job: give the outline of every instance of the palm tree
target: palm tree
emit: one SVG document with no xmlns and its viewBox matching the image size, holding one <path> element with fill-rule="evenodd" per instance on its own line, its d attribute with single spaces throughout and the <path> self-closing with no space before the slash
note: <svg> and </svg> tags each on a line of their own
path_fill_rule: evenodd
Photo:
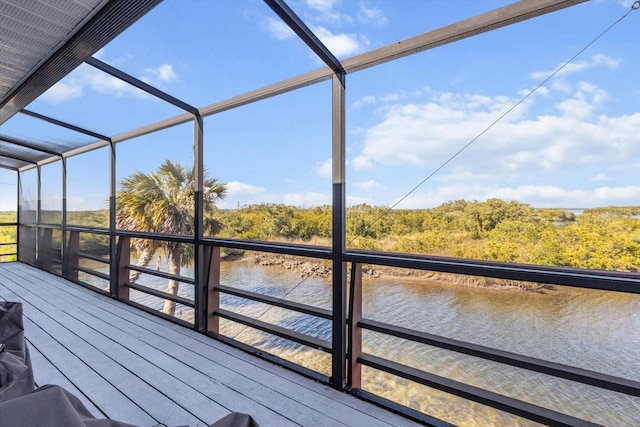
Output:
<svg viewBox="0 0 640 427">
<path fill-rule="evenodd" d="M 136 172 L 123 179 L 120 184 L 121 188 L 116 195 L 116 228 L 176 235 L 195 235 L 195 197 L 194 186 L 195 172 L 193 168 L 188 171 L 180 165 L 167 160 L 157 170 L 148 174 Z M 139 254 L 138 265 L 144 267 L 148 265 L 155 251 L 160 248 L 164 249 L 170 274 L 179 275 L 182 263 L 190 263 L 194 256 L 192 245 L 187 245 L 176 242 L 159 241 L 147 239 L 134 239 L 133 245 Z M 221 230 L 221 223 L 213 217 L 215 203 L 226 196 L 226 186 L 215 179 L 207 177 L 205 172 L 203 183 L 203 223 L 205 232 L 212 236 Z M 173 295 L 178 295 L 179 281 L 169 280 L 166 292 Z M 175 302 L 165 300 L 163 313 L 175 315 Z M 129 279 L 133 282 L 141 275 L 135 271 Z"/>
</svg>

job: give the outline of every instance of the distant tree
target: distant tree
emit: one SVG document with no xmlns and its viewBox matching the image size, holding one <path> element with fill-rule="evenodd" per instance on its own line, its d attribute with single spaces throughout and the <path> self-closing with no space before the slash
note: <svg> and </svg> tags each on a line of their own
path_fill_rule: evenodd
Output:
<svg viewBox="0 0 640 427">
<path fill-rule="evenodd" d="M 195 173 L 193 169 L 188 171 L 180 165 L 167 160 L 157 170 L 148 174 L 141 172 L 135 172 L 122 180 L 120 184 L 121 188 L 116 195 L 116 228 L 176 235 L 193 235 L 195 223 L 194 207 L 195 203 L 194 183 Z M 192 262 L 194 254 L 192 246 L 174 242 L 163 242 L 147 239 L 134 239 L 134 246 L 140 255 L 138 265 L 147 266 L 156 250 L 162 247 L 167 257 L 169 274 L 180 275 L 181 264 Z M 215 235 L 221 228 L 221 223 L 213 217 L 216 202 L 222 199 L 227 194 L 225 185 L 205 175 L 203 189 L 204 229 L 210 235 Z M 180 282 L 170 279 L 166 292 L 172 295 L 177 295 Z M 175 315 L 175 302 L 166 300 L 162 312 Z M 139 275 L 134 275 L 131 280 L 135 281 Z"/>
</svg>

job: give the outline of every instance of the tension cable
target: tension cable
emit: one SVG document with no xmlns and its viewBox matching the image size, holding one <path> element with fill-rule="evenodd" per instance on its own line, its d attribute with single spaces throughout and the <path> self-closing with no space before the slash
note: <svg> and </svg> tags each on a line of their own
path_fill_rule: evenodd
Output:
<svg viewBox="0 0 640 427">
<path fill-rule="evenodd" d="M 369 230 L 373 225 L 386 216 L 396 207 L 455 159 L 491 129 L 544 85 L 606 34 L 614 27 L 629 15 L 633 11 L 640 9 L 640 0 L 636 0 L 632 4 L 629 10 L 594 38 L 575 54 L 567 60 L 548 76 L 521 98 L 512 106 L 503 113 L 494 121 L 457 151 L 391 206 L 386 209 L 370 223 L 365 226 Z M 302 280 L 289 290 L 277 300 L 281 301 L 306 281 L 309 276 L 305 276 Z M 259 320 L 275 306 L 269 305 L 255 320 Z M 245 324 L 244 327 L 231 338 L 235 339 L 249 327 Z M 347 243 L 352 243 L 355 237 Z"/>
</svg>

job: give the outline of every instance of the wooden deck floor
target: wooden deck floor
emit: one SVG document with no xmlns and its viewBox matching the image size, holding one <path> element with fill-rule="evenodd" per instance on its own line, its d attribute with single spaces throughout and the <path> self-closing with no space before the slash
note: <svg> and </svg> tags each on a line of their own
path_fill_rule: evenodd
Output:
<svg viewBox="0 0 640 427">
<path fill-rule="evenodd" d="M 400 416 L 228 346 L 197 333 L 22 263 L 0 263 L 0 300 L 23 301 L 25 316 L 25 335 L 30 347 L 35 379 L 38 384 L 58 384 L 77 395 L 96 416 L 110 418 L 144 426 L 157 424 L 198 426 L 207 425 L 233 411 L 249 413 L 263 426 L 411 426 L 416 424 Z"/>
</svg>

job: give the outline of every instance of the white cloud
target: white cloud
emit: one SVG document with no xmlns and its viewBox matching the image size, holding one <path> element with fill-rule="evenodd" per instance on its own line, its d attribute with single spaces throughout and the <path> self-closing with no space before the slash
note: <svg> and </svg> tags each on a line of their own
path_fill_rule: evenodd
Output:
<svg viewBox="0 0 640 427">
<path fill-rule="evenodd" d="M 362 22 L 371 23 L 379 27 L 384 27 L 388 21 L 383 11 L 374 7 L 367 7 L 364 2 L 360 2 L 359 6 L 358 15 L 358 19 Z"/>
<path fill-rule="evenodd" d="M 366 190 L 383 189 L 387 187 L 385 185 L 373 180 L 367 180 L 369 181 L 360 182 L 356 182 L 355 185 L 358 189 Z"/>
<path fill-rule="evenodd" d="M 326 28 L 321 26 L 311 26 L 311 29 L 327 48 L 337 57 L 343 57 L 355 54 L 364 50 L 369 44 L 369 43 L 366 37 L 353 34 L 334 34 Z"/>
<path fill-rule="evenodd" d="M 106 94 L 118 97 L 122 96 L 126 94 L 135 95 L 139 97 L 144 97 L 146 94 L 133 86 L 121 80 L 93 68 L 87 65 L 83 64 L 78 69 L 79 72 L 77 78 L 79 83 L 87 86 L 96 92 L 103 94 Z"/>
<path fill-rule="evenodd" d="M 378 96 L 368 95 L 364 96 L 352 104 L 352 108 L 360 108 L 367 105 L 390 103 L 401 102 L 399 101 L 410 99 L 419 99 L 432 91 L 428 89 L 416 89 L 411 91 L 405 90 L 400 90 L 388 93 Z"/>
<path fill-rule="evenodd" d="M 602 54 L 597 54 L 586 59 L 578 61 L 574 61 L 566 65 L 560 70 L 561 64 L 551 71 L 536 71 L 529 74 L 529 77 L 538 81 L 542 81 L 548 78 L 557 70 L 559 70 L 550 81 L 550 87 L 555 90 L 567 93 L 571 93 L 574 89 L 572 84 L 566 78 L 572 74 L 581 73 L 588 70 L 599 67 L 605 67 L 611 70 L 617 69 L 622 61 L 621 59 L 615 59 Z M 584 86 L 585 82 L 580 84 Z"/>
<path fill-rule="evenodd" d="M 158 85 L 169 82 L 174 81 L 178 79 L 177 75 L 173 69 L 172 65 L 168 64 L 163 64 L 157 67 L 145 69 L 142 74 L 143 76 L 141 79 L 146 82 L 153 85 Z"/>
<path fill-rule="evenodd" d="M 305 2 L 308 8 L 317 13 L 316 14 L 315 19 L 327 22 L 338 23 L 343 22 L 352 22 L 351 16 L 344 15 L 336 9 L 342 5 L 342 0 L 306 0 Z"/>
<path fill-rule="evenodd" d="M 325 205 L 330 205 L 332 200 L 331 195 L 322 193 L 310 192 L 305 193 L 291 193 L 285 194 L 283 198 L 283 202 L 287 205 L 295 206 L 300 207 L 311 207 Z"/>
<path fill-rule="evenodd" d="M 309 8 L 320 12 L 325 14 L 333 12 L 335 6 L 341 5 L 341 0 L 306 0 L 306 3 Z"/>
<path fill-rule="evenodd" d="M 354 165 L 355 170 L 361 170 L 370 169 L 374 167 L 372 160 L 366 156 L 362 155 L 357 157 L 353 160 Z"/>
<path fill-rule="evenodd" d="M 236 181 L 231 181 L 226 184 L 227 191 L 228 197 L 234 197 L 246 195 L 258 195 L 266 193 L 266 189 L 264 187 L 256 186 L 249 184 L 243 183 Z"/>
<path fill-rule="evenodd" d="M 272 17 L 265 17 L 262 21 L 262 29 L 268 33 L 277 40 L 283 40 L 291 38 L 295 36 L 295 34 L 290 27 L 280 20 Z"/>
<path fill-rule="evenodd" d="M 557 73 L 555 77 L 562 77 L 567 75 L 584 71 L 595 67 L 604 66 L 610 69 L 616 69 L 622 61 L 619 59 L 615 59 L 602 54 L 596 54 L 585 60 L 574 61 L 566 65 Z M 561 64 L 551 71 L 537 71 L 529 74 L 530 78 L 537 80 L 542 80 L 550 76 L 555 71 L 559 69 L 562 64 Z"/>
<path fill-rule="evenodd" d="M 58 104 L 68 100 L 82 97 L 89 90 L 102 94 L 118 97 L 127 96 L 134 96 L 144 99 L 153 99 L 148 94 L 123 81 L 83 63 L 65 78 L 54 85 L 42 96 L 43 100 L 53 104 Z M 143 71 L 140 79 L 157 87 L 162 87 L 166 83 L 177 80 L 178 76 L 173 69 L 172 64 L 161 64 L 160 66 L 148 68 Z M 103 55 L 103 51 L 98 52 Z"/>
<path fill-rule="evenodd" d="M 509 201 L 514 200 L 526 203 L 536 207 L 586 208 L 607 205 L 635 205 L 640 195 L 640 186 L 602 187 L 591 189 L 569 189 L 551 185 L 525 185 L 513 187 L 494 187 L 475 185 L 456 184 L 451 186 L 446 186 L 407 197 L 396 207 L 402 209 L 432 208 L 448 201 L 463 199 L 470 201 L 474 200 L 483 201 L 493 197 Z"/>
<path fill-rule="evenodd" d="M 589 178 L 589 181 L 596 182 L 598 182 L 609 181 L 610 179 L 606 174 L 602 173 L 599 173 Z"/>
<path fill-rule="evenodd" d="M 238 181 L 231 181 L 226 184 L 227 192 L 227 196 L 221 201 L 217 203 L 218 207 L 225 209 L 233 209 L 247 205 L 265 203 L 279 203 L 278 196 L 269 192 L 265 187 L 240 182 Z"/>
<path fill-rule="evenodd" d="M 314 172 L 318 175 L 323 178 L 331 179 L 332 177 L 332 159 L 330 158 L 322 162 L 317 162 L 314 168 Z"/>
<path fill-rule="evenodd" d="M 480 137 L 451 164 L 458 170 L 478 172 L 489 169 L 497 173 L 520 170 L 532 172 L 568 169 L 590 165 L 609 165 L 640 155 L 640 113 L 614 117 L 594 113 L 609 95 L 594 85 L 580 84 L 578 92 L 559 101 L 555 106 L 562 114 L 557 116 L 543 115 L 533 118 L 525 117 L 533 100 L 520 106 L 517 114 L 510 114 Z M 515 101 L 502 97 L 492 97 L 447 93 L 433 95 L 428 103 L 387 106 L 385 118 L 367 130 L 361 152 L 355 154 L 354 167 L 358 170 L 371 168 L 378 164 L 390 166 L 412 166 L 428 170 L 434 170 L 488 128 Z"/>
<path fill-rule="evenodd" d="M 357 109 L 363 106 L 368 105 L 375 104 L 376 102 L 376 97 L 374 96 L 368 95 L 370 96 L 365 96 L 360 99 L 356 101 L 352 104 L 352 107 Z"/>
<path fill-rule="evenodd" d="M 80 98 L 83 94 L 83 86 L 77 82 L 70 81 L 66 82 L 64 81 L 60 81 L 54 85 L 41 95 L 40 99 L 53 104 L 58 104 L 71 99 Z"/>
</svg>

